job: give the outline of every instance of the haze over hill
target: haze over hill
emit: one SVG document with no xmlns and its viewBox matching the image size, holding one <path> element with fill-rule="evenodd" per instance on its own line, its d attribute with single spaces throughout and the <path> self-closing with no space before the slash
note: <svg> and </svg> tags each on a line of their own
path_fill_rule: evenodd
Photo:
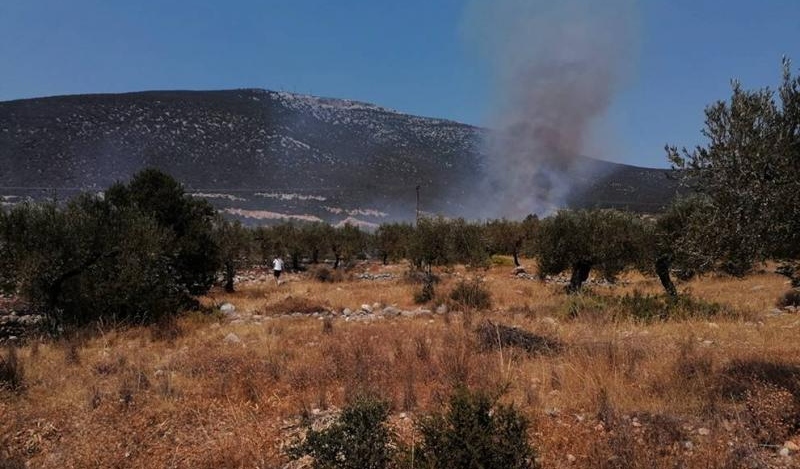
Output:
<svg viewBox="0 0 800 469">
<path fill-rule="evenodd" d="M 66 197 L 79 190 L 100 190 L 117 180 L 124 180 L 143 167 L 157 167 L 173 175 L 194 195 L 206 198 L 226 213 L 252 223 L 284 219 L 322 220 L 337 223 L 348 219 L 374 223 L 395 219 L 412 219 L 415 213 L 416 189 L 419 184 L 422 210 L 452 216 L 478 217 L 493 212 L 491 194 L 479 192 L 487 161 L 485 129 L 446 120 L 408 115 L 374 105 L 351 101 L 253 89 L 217 91 L 153 91 L 132 93 L 64 96 L 0 102 L 0 194 L 7 205 L 26 197 Z M 668 170 L 642 168 L 583 158 L 565 203 L 571 206 L 623 207 L 644 211 L 658 211 L 673 195 L 677 185 L 667 177 Z M 476 200 L 489 205 L 476 209 Z"/>
</svg>

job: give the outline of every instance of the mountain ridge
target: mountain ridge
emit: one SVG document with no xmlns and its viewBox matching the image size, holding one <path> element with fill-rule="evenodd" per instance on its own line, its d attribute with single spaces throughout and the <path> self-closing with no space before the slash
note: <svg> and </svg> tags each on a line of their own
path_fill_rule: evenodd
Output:
<svg viewBox="0 0 800 469">
<path fill-rule="evenodd" d="M 0 190 L 12 197 L 36 197 L 36 191 L 23 188 L 100 190 L 113 182 L 126 179 L 143 167 L 156 167 L 170 173 L 185 185 L 190 192 L 253 193 L 235 200 L 215 196 L 209 200 L 221 210 L 263 211 L 285 215 L 309 216 L 336 223 L 336 211 L 373 210 L 386 216 L 366 216 L 369 222 L 413 217 L 416 185 L 423 186 L 423 209 L 453 216 L 470 216 L 469 197 L 482 173 L 487 156 L 482 148 L 487 129 L 446 119 L 417 116 L 366 102 L 249 88 L 210 91 L 162 90 L 52 96 L 0 102 Z M 592 169 L 569 202 L 570 206 L 612 206 L 651 211 L 667 203 L 677 188 L 665 177 L 670 171 L 583 158 Z M 310 196 L 318 199 L 280 199 L 252 195 L 269 191 Z M 320 197 L 334 205 L 325 210 Z"/>
</svg>

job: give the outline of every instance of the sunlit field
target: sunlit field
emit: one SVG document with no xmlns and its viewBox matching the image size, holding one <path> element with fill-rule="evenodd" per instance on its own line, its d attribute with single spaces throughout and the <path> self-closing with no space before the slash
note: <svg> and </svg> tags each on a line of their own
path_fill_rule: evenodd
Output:
<svg viewBox="0 0 800 469">
<path fill-rule="evenodd" d="M 301 467 L 309 461 L 290 462 L 283 450 L 301 435 L 305 424 L 323 425 L 356 395 L 368 393 L 389 403 L 391 427 L 402 444 L 414 446 L 417 418 L 443 407 L 456 385 L 482 390 L 521 411 L 531 422 L 529 438 L 541 467 L 700 467 L 705 468 L 798 467 L 796 455 L 800 357 L 800 316 L 774 307 L 778 298 L 789 289 L 788 282 L 768 268 L 742 279 L 709 275 L 677 286 L 694 301 L 674 310 L 674 317 L 649 316 L 637 310 L 662 291 L 656 279 L 626 273 L 614 286 L 591 281 L 582 295 L 566 295 L 560 282 L 514 276 L 508 259 L 499 258 L 489 270 L 457 268 L 439 271 L 434 300 L 421 306 L 413 302 L 420 285 L 406 279 L 407 265 L 366 262 L 351 268 L 340 282 L 322 283 L 310 273 L 286 274 L 280 286 L 264 272 L 249 272 L 230 295 L 217 288 L 201 299 L 205 311 L 187 313 L 176 322 L 148 328 L 97 327 L 89 333 L 60 341 L 32 340 L 15 350 L 22 379 L 21 389 L 0 391 L 0 467 L 241 468 Z M 560 342 L 561 349 L 533 353 L 479 337 L 474 331 L 487 320 Z M 491 294 L 491 306 L 484 310 L 464 306 L 448 296 L 459 281 L 478 278 Z M 387 306 L 396 308 L 398 314 L 381 314 Z M 219 311 L 228 302 L 235 311 Z M 359 312 L 364 305 L 374 313 Z"/>
</svg>

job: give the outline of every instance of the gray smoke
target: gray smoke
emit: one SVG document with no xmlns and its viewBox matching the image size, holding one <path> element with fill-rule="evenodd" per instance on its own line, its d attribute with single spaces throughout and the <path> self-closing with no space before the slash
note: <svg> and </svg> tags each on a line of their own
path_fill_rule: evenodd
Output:
<svg viewBox="0 0 800 469">
<path fill-rule="evenodd" d="M 481 212 L 486 216 L 522 217 L 530 213 L 545 214 L 563 205 L 576 180 L 580 178 L 587 150 L 598 156 L 596 149 L 603 147 L 602 142 L 594 141 L 597 128 L 621 85 L 632 70 L 632 63 L 637 51 L 635 40 L 637 0 L 472 0 L 467 7 L 464 32 L 469 43 L 491 67 L 495 95 L 488 125 L 492 130 L 485 141 L 487 154 L 485 181 L 482 185 L 485 199 Z"/>
</svg>

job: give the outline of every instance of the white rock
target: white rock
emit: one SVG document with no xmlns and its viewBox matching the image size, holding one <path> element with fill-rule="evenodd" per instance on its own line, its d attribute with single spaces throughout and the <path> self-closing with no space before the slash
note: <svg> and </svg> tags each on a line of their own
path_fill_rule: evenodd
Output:
<svg viewBox="0 0 800 469">
<path fill-rule="evenodd" d="M 439 314 L 446 314 L 448 311 L 448 306 L 445 304 L 440 304 L 436 309 L 436 313 Z"/>
<path fill-rule="evenodd" d="M 373 311 L 373 307 L 368 304 L 362 304 L 361 306 L 361 310 L 366 312 L 367 313 L 371 314 Z"/>
<path fill-rule="evenodd" d="M 231 332 L 231 333 L 227 334 L 224 339 L 224 342 L 228 344 L 239 344 L 241 343 L 241 339 L 235 334 Z"/>
<path fill-rule="evenodd" d="M 223 304 L 219 308 L 221 312 L 228 313 L 234 312 L 236 308 L 233 304 L 227 302 Z"/>
<path fill-rule="evenodd" d="M 397 316 L 401 314 L 401 310 L 393 306 L 387 306 L 382 310 L 382 314 L 386 316 Z"/>
<path fill-rule="evenodd" d="M 788 450 L 792 452 L 796 452 L 800 449 L 800 445 L 797 444 L 792 441 L 786 441 L 783 445 L 783 447 L 788 449 Z"/>
<path fill-rule="evenodd" d="M 782 456 L 787 457 L 790 455 L 790 451 L 788 448 L 784 447 L 783 447 L 779 450 L 778 454 Z"/>
<path fill-rule="evenodd" d="M 352 310 L 348 308 L 344 308 L 343 312 L 342 310 L 342 315 L 347 316 L 348 316 L 352 315 Z"/>
<path fill-rule="evenodd" d="M 573 455 L 571 454 L 567 454 L 567 459 L 570 463 L 574 463 L 575 462 L 577 458 Z"/>
<path fill-rule="evenodd" d="M 698 429 L 697 432 L 699 435 L 706 436 L 710 434 L 710 430 L 708 428 L 702 427 Z"/>
</svg>

